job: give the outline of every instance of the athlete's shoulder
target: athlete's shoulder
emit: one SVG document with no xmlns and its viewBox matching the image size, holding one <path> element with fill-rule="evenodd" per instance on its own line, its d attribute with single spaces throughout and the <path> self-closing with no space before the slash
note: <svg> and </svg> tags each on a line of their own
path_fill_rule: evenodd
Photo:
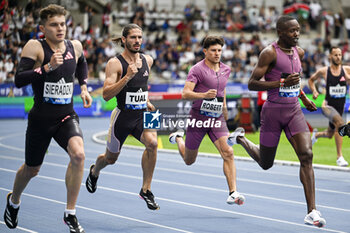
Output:
<svg viewBox="0 0 350 233">
<path fill-rule="evenodd" d="M 82 43 L 78 40 L 71 40 L 71 44 L 72 43 L 74 47 L 78 48 L 82 48 Z"/>
<path fill-rule="evenodd" d="M 72 43 L 73 47 L 77 54 L 75 55 L 78 57 L 80 57 L 83 52 L 83 48 L 82 43 L 78 40 L 71 40 L 70 42 Z"/>
<path fill-rule="evenodd" d="M 305 52 L 301 47 L 297 46 L 296 45 L 297 52 L 298 50 L 298 54 L 301 60 L 302 59 L 303 59 Z"/>
<path fill-rule="evenodd" d="M 146 60 L 149 66 L 150 67 L 151 67 L 153 63 L 153 59 L 150 55 L 144 54 L 141 55 L 142 57 L 143 55 Z"/>
<path fill-rule="evenodd" d="M 121 67 L 121 63 L 119 59 L 115 56 L 111 58 L 110 58 L 107 63 L 107 66 L 112 67 L 114 67 L 116 69 L 120 69 Z"/>
<path fill-rule="evenodd" d="M 344 65 L 343 68 L 345 72 L 349 75 L 350 75 L 350 66 L 346 65 Z"/>
<path fill-rule="evenodd" d="M 205 65 L 204 59 L 198 62 L 193 66 L 192 66 L 190 70 L 194 71 L 199 72 L 202 70 L 203 70 L 203 68 Z"/>
<path fill-rule="evenodd" d="M 30 39 L 25 45 L 25 47 L 29 47 L 33 49 L 42 48 L 41 42 L 39 40 L 35 39 Z"/>
<path fill-rule="evenodd" d="M 231 70 L 231 67 L 228 65 L 222 62 L 220 62 L 220 66 L 225 70 Z"/>
<path fill-rule="evenodd" d="M 43 48 L 39 40 L 33 39 L 32 39 L 28 41 L 23 48 L 22 52 L 21 57 L 26 57 L 30 58 L 34 60 L 38 60 L 39 54 L 42 53 L 43 55 Z"/>
</svg>

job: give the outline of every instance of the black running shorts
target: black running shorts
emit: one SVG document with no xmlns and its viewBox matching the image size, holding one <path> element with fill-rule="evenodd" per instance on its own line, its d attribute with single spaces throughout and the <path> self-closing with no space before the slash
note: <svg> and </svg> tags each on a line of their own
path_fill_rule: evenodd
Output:
<svg viewBox="0 0 350 233">
<path fill-rule="evenodd" d="M 74 136 L 78 136 L 83 137 L 82 132 L 79 126 L 79 118 L 75 112 L 71 113 L 61 119 L 56 119 L 39 117 L 35 117 L 29 114 L 28 119 L 28 124 L 26 134 L 25 162 L 30 167 L 42 165 L 44 157 L 49 145 L 52 138 L 65 150 L 67 151 L 68 142 L 70 138 Z"/>
</svg>

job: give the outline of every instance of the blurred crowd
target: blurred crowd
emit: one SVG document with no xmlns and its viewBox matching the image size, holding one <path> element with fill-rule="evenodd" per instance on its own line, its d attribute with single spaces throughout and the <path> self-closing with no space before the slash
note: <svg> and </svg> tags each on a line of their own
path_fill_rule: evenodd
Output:
<svg viewBox="0 0 350 233">
<path fill-rule="evenodd" d="M 104 71 L 108 59 L 116 55 L 122 49 L 111 42 L 111 24 L 118 24 L 122 26 L 128 23 L 138 23 L 144 30 L 144 39 L 142 47 L 143 53 L 151 55 L 154 59 L 154 64 L 152 68 L 151 83 L 183 83 L 189 70 L 193 65 L 204 57 L 201 46 L 201 42 L 206 33 L 214 31 L 223 35 L 227 44 L 223 48 L 222 61 L 232 67 L 230 82 L 246 83 L 262 49 L 270 43 L 271 39 L 262 38 L 265 33 L 273 34 L 273 38 L 276 39 L 275 24 L 279 14 L 290 14 L 295 16 L 302 26 L 302 33 L 301 38 L 307 38 L 311 41 L 305 49 L 305 57 L 302 63 L 304 78 L 308 78 L 318 68 L 328 64 L 328 50 L 330 46 L 339 45 L 343 52 L 344 63 L 350 64 L 350 50 L 349 46 L 350 30 L 350 17 L 345 17 L 342 12 L 332 13 L 326 10 L 316 1 L 297 1 L 285 0 L 283 6 L 283 12 L 278 12 L 275 7 L 255 6 L 247 8 L 244 0 L 237 3 L 215 6 L 207 11 L 201 10 L 195 5 L 187 4 L 179 16 L 165 11 L 158 12 L 156 8 L 150 10 L 147 5 L 139 4 L 130 9 L 126 6 L 121 6 L 119 11 L 113 10 L 110 4 L 106 5 L 103 11 L 100 25 L 91 22 L 97 15 L 90 7 L 86 7 L 84 12 L 87 16 L 88 20 L 85 27 L 80 23 L 76 23 L 72 15 L 67 15 L 67 38 L 80 40 L 82 42 L 89 69 L 89 79 L 97 81 L 103 81 L 105 77 Z M 0 0 L 0 83 L 9 83 L 13 82 L 22 49 L 25 43 L 30 39 L 37 39 L 43 36 L 38 27 L 40 5 L 37 0 L 30 0 L 24 8 L 19 7 L 14 1 Z M 326 36 L 322 37 L 320 33 L 323 24 Z M 337 44 L 330 44 L 336 38 Z"/>
</svg>

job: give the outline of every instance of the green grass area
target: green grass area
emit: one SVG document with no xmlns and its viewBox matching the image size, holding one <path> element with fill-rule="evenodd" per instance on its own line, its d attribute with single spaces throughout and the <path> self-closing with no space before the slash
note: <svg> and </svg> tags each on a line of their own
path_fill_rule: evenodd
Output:
<svg viewBox="0 0 350 233">
<path fill-rule="evenodd" d="M 326 138 L 319 138 L 317 142 L 314 144 L 313 148 L 314 160 L 313 158 L 314 163 L 318 164 L 331 165 L 336 165 L 336 149 L 335 142 L 334 138 L 330 139 Z M 278 147 L 276 157 L 276 159 L 280 160 L 295 161 L 299 161 L 291 145 L 287 139 L 284 133 L 282 133 Z M 207 135 L 203 140 L 199 149 L 200 152 L 213 153 L 218 153 L 216 148 Z M 344 138 L 343 148 L 342 152 L 345 159 L 350 162 L 350 147 L 348 141 L 348 137 Z M 159 135 L 158 137 L 162 140 L 163 148 L 166 149 L 177 149 L 177 145 L 170 144 L 167 135 Z M 240 156 L 249 157 L 249 156 L 241 145 L 234 145 L 234 154 Z M 248 139 L 257 144 L 259 143 L 259 133 L 250 133 L 245 135 Z M 131 136 L 129 136 L 124 144 L 142 146 L 141 143 Z"/>
</svg>

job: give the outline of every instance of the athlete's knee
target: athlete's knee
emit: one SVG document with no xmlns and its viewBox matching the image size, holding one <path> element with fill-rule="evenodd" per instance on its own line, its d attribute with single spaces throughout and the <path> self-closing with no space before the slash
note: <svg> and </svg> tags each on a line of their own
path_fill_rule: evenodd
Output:
<svg viewBox="0 0 350 233">
<path fill-rule="evenodd" d="M 193 164 L 196 160 L 196 158 L 189 157 L 185 157 L 184 160 L 185 164 L 189 166 Z"/>
<path fill-rule="evenodd" d="M 305 166 L 313 164 L 312 163 L 313 156 L 312 149 L 310 148 L 308 148 L 304 150 L 299 153 L 298 155 L 301 166 Z"/>
<path fill-rule="evenodd" d="M 234 159 L 233 148 L 228 146 L 226 148 L 222 149 L 221 154 L 222 158 L 225 160 L 232 160 Z"/>
<path fill-rule="evenodd" d="M 25 174 L 28 177 L 32 177 L 30 178 L 37 176 L 40 170 L 40 166 L 31 167 L 26 165 L 25 166 L 25 170 L 24 168 Z"/>
<path fill-rule="evenodd" d="M 156 138 L 154 139 L 150 139 L 146 144 L 146 146 L 145 144 L 147 150 L 149 151 L 153 151 L 157 150 L 158 146 L 158 143 Z"/>
<path fill-rule="evenodd" d="M 117 157 L 106 156 L 105 161 L 110 165 L 112 165 L 116 163 L 117 159 Z"/>
<path fill-rule="evenodd" d="M 267 170 L 271 168 L 273 166 L 273 162 L 271 163 L 263 163 L 259 164 L 260 166 L 263 170 Z"/>
<path fill-rule="evenodd" d="M 70 156 L 71 158 L 71 162 L 76 165 L 78 165 L 84 163 L 85 158 L 85 154 L 83 150 L 84 149 L 80 149 L 73 151 Z"/>
</svg>

